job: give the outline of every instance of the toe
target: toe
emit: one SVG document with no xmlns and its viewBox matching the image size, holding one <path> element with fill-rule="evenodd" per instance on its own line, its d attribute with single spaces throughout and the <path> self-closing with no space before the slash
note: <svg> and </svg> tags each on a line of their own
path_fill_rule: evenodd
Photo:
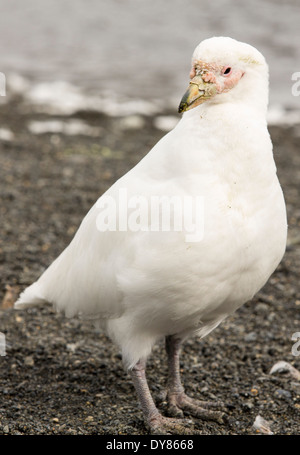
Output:
<svg viewBox="0 0 300 455">
<path fill-rule="evenodd" d="M 193 405 L 189 404 L 187 405 L 183 405 L 182 408 L 183 411 L 188 413 L 194 417 L 199 418 L 203 420 L 214 421 L 219 423 L 222 424 L 224 423 L 224 413 L 220 411 L 216 411 L 203 408 L 196 405 Z"/>
<path fill-rule="evenodd" d="M 179 411 L 186 413 L 200 419 L 205 420 L 215 421 L 221 424 L 225 423 L 224 422 L 224 418 L 225 414 L 221 411 L 215 409 L 222 409 L 224 405 L 220 402 L 213 402 L 196 400 L 189 397 L 184 393 L 171 397 L 171 401 L 169 405 L 169 409 L 171 408 L 174 413 L 172 415 L 182 416 Z"/>
<path fill-rule="evenodd" d="M 183 418 L 184 417 L 184 413 L 183 412 L 177 405 L 173 404 L 169 404 L 168 409 L 167 407 L 167 412 L 168 416 L 179 418 Z"/>
</svg>

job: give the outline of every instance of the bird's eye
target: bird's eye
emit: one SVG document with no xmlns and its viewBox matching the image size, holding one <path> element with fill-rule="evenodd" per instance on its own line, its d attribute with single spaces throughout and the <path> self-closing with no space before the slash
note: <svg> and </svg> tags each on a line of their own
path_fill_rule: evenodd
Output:
<svg viewBox="0 0 300 455">
<path fill-rule="evenodd" d="M 226 76 L 227 76 L 231 73 L 232 69 L 231 67 L 227 67 L 223 68 L 223 75 Z"/>
</svg>

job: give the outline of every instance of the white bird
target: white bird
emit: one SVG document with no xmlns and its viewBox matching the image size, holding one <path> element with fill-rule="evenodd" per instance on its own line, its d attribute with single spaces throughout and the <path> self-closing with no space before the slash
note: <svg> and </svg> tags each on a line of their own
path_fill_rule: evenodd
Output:
<svg viewBox="0 0 300 455">
<path fill-rule="evenodd" d="M 226 37 L 216 37 L 200 42 L 193 53 L 190 85 L 181 102 L 179 111 L 184 113 L 176 127 L 156 144 L 146 157 L 111 187 L 88 212 L 71 243 L 33 285 L 24 291 L 14 306 L 19 309 L 48 301 L 68 316 L 80 315 L 99 319 L 107 333 L 120 348 L 125 366 L 130 371 L 146 423 L 153 433 L 179 433 L 185 431 L 181 420 L 162 416 L 152 399 L 145 375 L 146 360 L 156 342 L 165 337 L 169 368 L 167 399 L 173 416 L 182 416 L 185 411 L 200 418 L 221 420 L 222 412 L 207 408 L 216 404 L 193 400 L 186 395 L 180 379 L 179 353 L 182 340 L 191 335 L 205 336 L 220 324 L 226 317 L 251 298 L 264 285 L 279 263 L 285 251 L 287 231 L 286 210 L 282 191 L 277 176 L 266 120 L 268 97 L 268 67 L 262 54 L 252 46 Z M 174 221 L 167 225 L 164 216 Z M 159 209 L 152 213 L 158 200 Z"/>
</svg>

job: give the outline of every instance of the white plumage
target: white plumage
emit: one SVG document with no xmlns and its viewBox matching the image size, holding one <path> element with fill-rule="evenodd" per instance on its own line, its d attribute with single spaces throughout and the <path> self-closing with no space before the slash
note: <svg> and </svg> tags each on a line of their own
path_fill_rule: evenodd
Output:
<svg viewBox="0 0 300 455">
<path fill-rule="evenodd" d="M 16 308 L 49 301 L 69 316 L 81 315 L 100 319 L 109 336 L 121 349 L 125 365 L 131 368 L 150 354 L 153 344 L 162 337 L 175 336 L 181 339 L 193 333 L 204 336 L 219 324 L 225 317 L 251 298 L 266 282 L 279 263 L 285 251 L 287 226 L 285 205 L 273 158 L 271 141 L 267 130 L 266 117 L 268 94 L 268 68 L 262 55 L 252 46 L 227 38 L 212 38 L 201 43 L 194 52 L 192 76 L 208 74 L 207 66 L 201 67 L 201 62 L 218 65 L 214 71 L 217 80 L 207 78 L 207 85 L 215 82 L 218 92 L 201 105 L 191 106 L 173 130 L 159 141 L 146 157 L 106 192 L 117 201 L 120 189 L 126 189 L 128 196 L 142 196 L 150 201 L 153 196 L 202 196 L 204 201 L 204 236 L 200 242 L 186 242 L 186 232 L 116 231 L 100 232 L 96 225 L 99 212 L 99 203 L 94 205 L 84 219 L 72 242 L 35 283 L 26 289 L 15 304 Z M 229 64 L 230 69 L 237 68 L 241 77 L 235 84 L 222 90 L 219 86 L 227 74 L 218 70 Z"/>
</svg>

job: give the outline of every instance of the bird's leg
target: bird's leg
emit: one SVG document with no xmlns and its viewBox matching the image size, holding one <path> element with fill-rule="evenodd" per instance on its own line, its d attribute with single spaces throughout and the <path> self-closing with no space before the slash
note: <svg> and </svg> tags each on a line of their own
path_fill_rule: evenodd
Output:
<svg viewBox="0 0 300 455">
<path fill-rule="evenodd" d="M 138 399 L 141 405 L 147 427 L 149 427 L 152 434 L 191 434 L 191 421 L 183 421 L 162 416 L 155 404 L 151 395 L 147 382 L 145 371 L 145 362 L 140 360 L 130 371 L 134 386 L 137 393 Z M 183 426 L 188 424 L 188 427 Z"/>
<path fill-rule="evenodd" d="M 206 420 L 213 420 L 222 423 L 223 421 L 222 417 L 224 415 L 221 411 L 211 410 L 209 408 L 221 408 L 223 403 L 202 401 L 190 398 L 185 393 L 184 388 L 181 382 L 180 371 L 180 364 L 179 360 L 180 356 L 181 340 L 179 337 L 173 336 L 168 336 L 166 339 L 166 350 L 168 358 L 168 372 L 167 397 L 169 405 L 169 413 L 174 416 L 178 417 L 182 417 L 185 411 L 186 412 L 196 417 Z"/>
<path fill-rule="evenodd" d="M 145 361 L 140 360 L 130 371 L 134 386 L 146 421 L 150 424 L 152 420 L 155 420 L 160 413 L 159 412 L 154 402 L 149 389 L 146 377 L 145 368 Z"/>
</svg>

